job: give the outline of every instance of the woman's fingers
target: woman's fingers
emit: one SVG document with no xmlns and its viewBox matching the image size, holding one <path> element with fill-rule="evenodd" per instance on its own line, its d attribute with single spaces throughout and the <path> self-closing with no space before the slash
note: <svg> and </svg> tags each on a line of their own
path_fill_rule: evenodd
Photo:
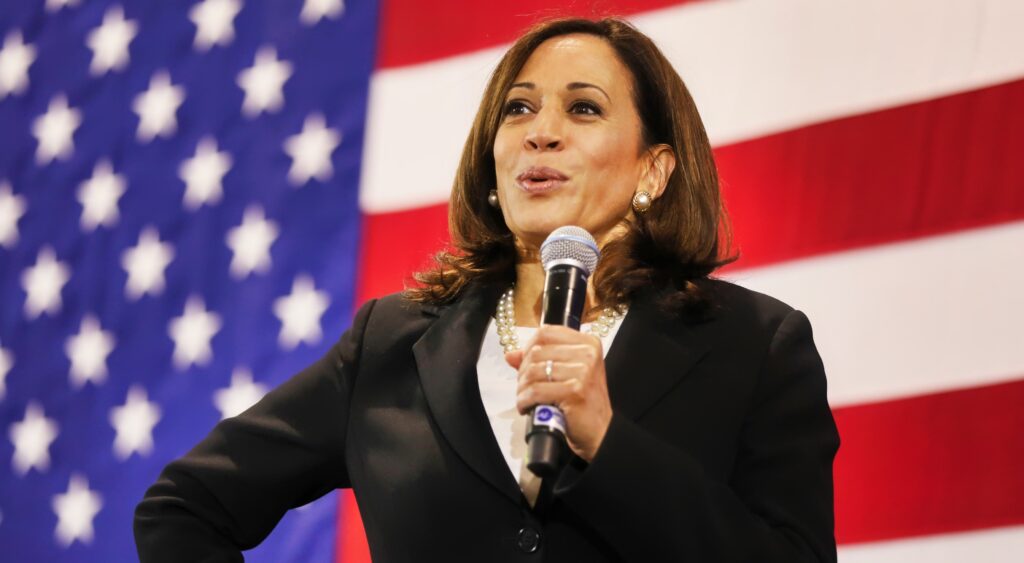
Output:
<svg viewBox="0 0 1024 563">
<path fill-rule="evenodd" d="M 537 345 L 527 348 L 521 363 L 525 365 L 536 363 L 542 363 L 548 360 L 565 362 L 580 361 L 587 359 L 593 359 L 599 351 L 594 349 L 591 345 L 584 343 L 578 343 L 576 344 L 546 345 Z"/>
<path fill-rule="evenodd" d="M 578 379 L 565 380 L 549 382 L 535 382 L 525 388 L 521 387 L 517 397 L 517 409 L 520 414 L 526 414 L 537 405 L 543 404 L 550 405 L 560 405 L 568 399 L 578 394 L 580 390 L 580 383 Z"/>
<path fill-rule="evenodd" d="M 519 369 L 523 361 L 524 356 L 524 352 L 522 349 L 519 349 L 508 352 L 506 352 L 505 355 L 506 362 L 514 369 Z"/>
<path fill-rule="evenodd" d="M 600 339 L 596 336 L 563 326 L 557 325 L 541 325 L 535 334 L 526 344 L 523 349 L 528 349 L 536 345 L 579 344 L 585 343 L 593 345 L 600 346 Z"/>
<path fill-rule="evenodd" d="M 551 361 L 551 374 L 550 379 L 547 374 L 547 360 L 526 365 L 520 370 L 519 381 L 520 386 L 533 382 L 563 381 L 570 379 L 582 379 L 586 377 L 589 371 L 587 365 L 577 362 L 567 362 Z"/>
</svg>

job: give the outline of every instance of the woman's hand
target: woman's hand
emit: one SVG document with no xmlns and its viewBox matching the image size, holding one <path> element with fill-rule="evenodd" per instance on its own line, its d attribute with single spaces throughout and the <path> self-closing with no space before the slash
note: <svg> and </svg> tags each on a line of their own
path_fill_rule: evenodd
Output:
<svg viewBox="0 0 1024 563">
<path fill-rule="evenodd" d="M 612 409 L 606 381 L 605 367 L 601 342 L 597 337 L 558 325 L 542 325 L 524 349 L 506 353 L 506 361 L 518 371 L 517 407 L 520 414 L 527 414 L 534 406 L 543 404 L 558 406 L 565 416 L 568 446 L 577 455 L 590 463 L 603 441 L 612 417 Z M 552 362 L 550 382 L 544 370 L 548 361 Z"/>
</svg>

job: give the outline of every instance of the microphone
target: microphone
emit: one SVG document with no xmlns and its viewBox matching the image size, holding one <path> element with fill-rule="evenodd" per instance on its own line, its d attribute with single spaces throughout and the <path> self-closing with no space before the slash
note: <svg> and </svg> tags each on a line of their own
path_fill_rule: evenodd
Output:
<svg viewBox="0 0 1024 563">
<path fill-rule="evenodd" d="M 553 231 L 541 245 L 541 260 L 546 273 L 541 323 L 565 326 L 579 331 L 586 298 L 587 281 L 597 266 L 600 254 L 596 241 L 585 229 L 575 226 L 563 226 Z M 527 446 L 527 468 L 541 478 L 555 476 L 561 469 L 567 447 L 565 435 L 566 429 L 564 414 L 557 407 L 550 405 L 536 405 L 528 420 L 526 436 Z"/>
</svg>

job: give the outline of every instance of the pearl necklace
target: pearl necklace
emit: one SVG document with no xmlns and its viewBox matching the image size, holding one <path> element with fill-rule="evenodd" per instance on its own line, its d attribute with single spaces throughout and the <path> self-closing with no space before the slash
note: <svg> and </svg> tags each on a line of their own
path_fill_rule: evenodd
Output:
<svg viewBox="0 0 1024 563">
<path fill-rule="evenodd" d="M 516 328 L 514 305 L 514 289 L 510 287 L 499 300 L 495 316 L 495 323 L 501 345 L 506 353 L 520 349 L 520 345 Z M 626 313 L 628 308 L 623 304 L 616 307 L 609 307 L 604 309 L 597 320 L 588 327 L 587 333 L 603 338 L 608 335 L 611 329 Z"/>
</svg>

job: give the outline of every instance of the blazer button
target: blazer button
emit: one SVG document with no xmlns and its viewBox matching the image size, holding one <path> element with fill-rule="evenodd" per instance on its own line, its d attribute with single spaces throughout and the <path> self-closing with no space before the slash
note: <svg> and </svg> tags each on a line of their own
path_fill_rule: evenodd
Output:
<svg viewBox="0 0 1024 563">
<path fill-rule="evenodd" d="M 524 552 L 529 553 L 533 553 L 539 548 L 541 537 L 540 533 L 532 527 L 524 527 L 518 531 L 516 543 L 518 548 Z"/>
</svg>

